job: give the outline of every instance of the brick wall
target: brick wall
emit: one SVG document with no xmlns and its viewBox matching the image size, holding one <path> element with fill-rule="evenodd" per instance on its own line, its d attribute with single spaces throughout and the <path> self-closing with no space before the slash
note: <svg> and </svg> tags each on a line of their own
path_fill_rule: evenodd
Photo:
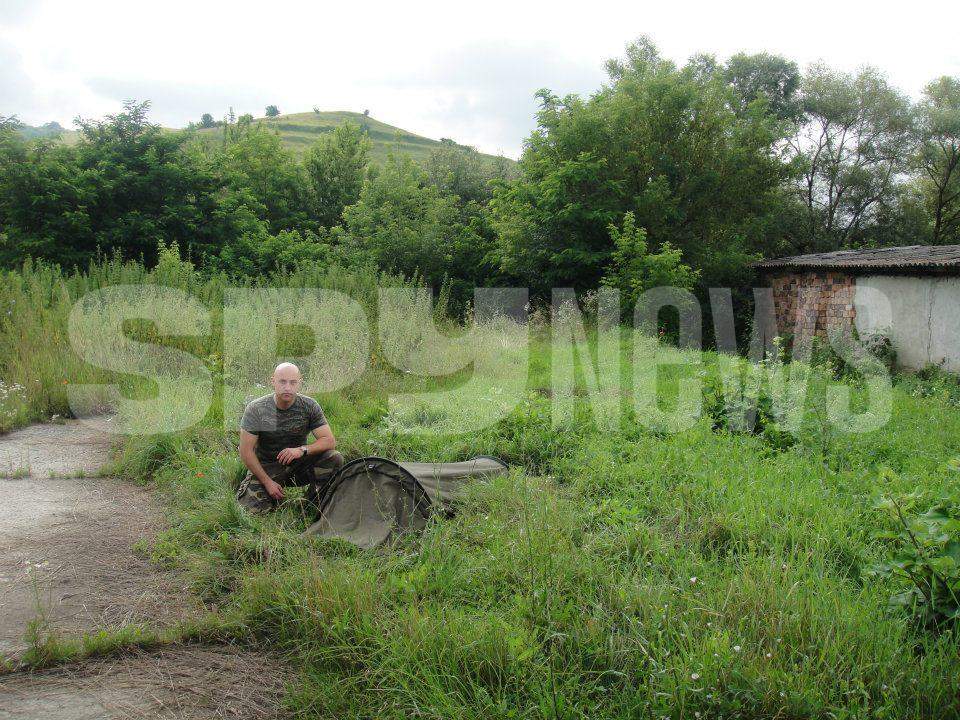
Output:
<svg viewBox="0 0 960 720">
<path fill-rule="evenodd" d="M 802 289 L 807 288 L 818 294 L 809 298 L 810 303 L 800 320 L 799 332 L 811 332 L 822 337 L 826 336 L 828 329 L 846 331 L 854 324 L 855 312 L 853 303 L 855 288 L 855 277 L 844 273 L 822 272 L 785 272 L 769 275 L 767 279 L 773 290 L 775 310 L 778 329 L 781 334 L 798 334 L 797 316 L 803 299 L 800 294 Z"/>
</svg>

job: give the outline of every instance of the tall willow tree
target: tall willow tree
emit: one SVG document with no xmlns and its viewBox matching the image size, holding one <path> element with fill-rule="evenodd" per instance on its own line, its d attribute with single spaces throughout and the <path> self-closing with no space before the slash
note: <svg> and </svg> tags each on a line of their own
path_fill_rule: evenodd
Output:
<svg viewBox="0 0 960 720">
<path fill-rule="evenodd" d="M 807 211 L 806 250 L 828 250 L 849 245 L 852 239 L 884 209 L 894 203 L 901 174 L 907 171 L 913 130 L 910 101 L 874 68 L 864 68 L 853 76 L 818 64 L 809 68 L 802 82 L 803 123 L 791 143 L 795 153 L 794 161 L 801 170 L 797 194 Z"/>
<path fill-rule="evenodd" d="M 931 241 L 935 244 L 960 243 L 960 79 L 942 76 L 928 85 L 918 109 L 919 141 L 918 164 L 921 175 L 920 181 L 922 194 L 930 217 L 931 231 Z"/>
</svg>

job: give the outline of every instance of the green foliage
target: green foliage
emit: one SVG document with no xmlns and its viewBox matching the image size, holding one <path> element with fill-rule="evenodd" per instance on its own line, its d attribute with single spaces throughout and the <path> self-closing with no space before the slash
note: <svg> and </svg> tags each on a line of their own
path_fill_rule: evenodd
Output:
<svg viewBox="0 0 960 720">
<path fill-rule="evenodd" d="M 306 185 L 302 168 L 288 151 L 284 149 L 278 135 L 260 126 L 247 126 L 241 130 L 228 142 L 222 150 L 213 155 L 212 162 L 224 186 L 234 193 L 244 194 L 255 201 L 252 207 L 260 219 L 266 222 L 272 233 L 304 227 L 308 221 Z"/>
<path fill-rule="evenodd" d="M 922 514 L 911 517 L 906 516 L 904 505 L 908 498 L 884 497 L 877 507 L 888 512 L 900 526 L 899 532 L 883 532 L 876 534 L 883 540 L 896 542 L 896 552 L 889 561 L 873 565 L 868 572 L 868 576 L 897 579 L 904 588 L 890 596 L 890 605 L 905 610 L 922 627 L 942 629 L 945 624 L 953 624 L 960 616 L 960 510 L 955 503 L 947 501 L 936 504 Z"/>
<path fill-rule="evenodd" d="M 202 255 L 219 240 L 205 220 L 217 203 L 214 178 L 195 157 L 183 152 L 185 135 L 164 133 L 146 120 L 147 103 L 130 104 L 123 112 L 98 122 L 81 121 L 82 138 L 73 148 L 42 141 L 27 144 L 5 134 L 0 144 L 0 217 L 7 239 L 3 261 L 9 265 L 28 257 L 54 259 L 67 265 L 86 263 L 98 250 L 109 253 L 116 251 L 129 258 L 142 257 L 152 263 L 158 242 L 176 241 Z"/>
<path fill-rule="evenodd" d="M 239 276 L 257 277 L 317 264 L 329 265 L 343 258 L 330 244 L 326 235 L 318 235 L 308 230 L 302 234 L 296 230 L 283 230 L 275 235 L 245 236 L 224 248 L 220 255 L 212 262 L 212 266 L 217 267 L 224 272 Z"/>
<path fill-rule="evenodd" d="M 460 146 L 448 140 L 441 140 L 441 146 L 432 152 L 424 164 L 429 182 L 436 187 L 445 195 L 457 197 L 462 204 L 471 203 L 484 204 L 489 201 L 492 193 L 491 182 L 495 179 L 505 179 L 503 167 L 491 167 L 477 151 L 472 148 Z"/>
<path fill-rule="evenodd" d="M 867 353 L 878 360 L 886 370 L 892 373 L 896 369 L 897 361 L 897 353 L 889 336 L 881 333 L 874 333 L 866 336 L 860 339 Z"/>
<path fill-rule="evenodd" d="M 795 121 L 799 119 L 801 108 L 798 95 L 801 77 L 797 64 L 782 57 L 765 53 L 752 54 L 738 53 L 730 57 L 724 69 L 727 81 L 735 91 L 739 112 L 747 114 L 752 103 L 762 102 L 774 116 L 786 121 Z"/>
<path fill-rule="evenodd" d="M 7 116 L 0 115 L 0 133 L 12 133 L 21 129 L 24 126 L 16 115 Z"/>
<path fill-rule="evenodd" d="M 918 136 L 919 145 L 917 163 L 921 171 L 920 184 L 924 204 L 931 226 L 931 243 L 936 244 L 947 244 L 960 242 L 960 79 L 944 76 L 930 83 L 924 90 L 924 96 L 918 107 Z"/>
<path fill-rule="evenodd" d="M 512 167 L 501 158 L 491 164 L 473 148 L 461 146 L 445 139 L 441 147 L 431 153 L 425 164 L 426 182 L 437 188 L 443 197 L 451 199 L 459 212 L 458 224 L 465 229 L 466 234 L 476 237 L 460 247 L 449 271 L 449 286 L 454 306 L 463 307 L 472 300 L 473 286 L 495 285 L 502 281 L 496 266 L 496 231 L 487 210 L 494 185 L 513 177 Z"/>
<path fill-rule="evenodd" d="M 805 208 L 807 228 L 802 247 L 809 250 L 830 249 L 848 246 L 882 206 L 894 198 L 899 174 L 906 170 L 912 136 L 912 114 L 908 98 L 892 86 L 878 70 L 866 67 L 853 76 L 816 63 L 808 69 L 802 84 L 804 118 L 800 131 L 792 140 L 798 198 Z"/>
<path fill-rule="evenodd" d="M 222 372 L 222 309 L 225 288 L 240 286 L 327 287 L 353 297 L 370 314 L 377 306 L 377 288 L 381 285 L 404 286 L 403 278 L 379 273 L 377 268 L 331 251 L 331 262 L 317 262 L 310 247 L 293 259 L 284 254 L 291 247 L 298 249 L 297 237 L 266 258 L 242 259 L 246 262 L 263 262 L 245 277 L 227 277 L 223 274 L 198 270 L 190 260 L 184 259 L 175 243 L 158 247 L 159 263 L 151 270 L 140 263 L 124 261 L 117 256 L 91 263 L 85 271 L 66 271 L 59 266 L 30 260 L 15 270 L 0 270 L 0 433 L 32 422 L 73 417 L 67 394 L 73 384 L 118 383 L 122 392 L 137 394 L 138 375 L 118 376 L 82 362 L 69 339 L 68 319 L 76 299 L 93 290 L 109 286 L 162 284 L 190 293 L 211 310 L 214 333 L 175 341 L 178 347 L 205 359 L 214 373 Z M 145 343 L 166 343 L 169 338 L 148 331 L 131 336 Z M 287 266 L 284 272 L 270 273 L 272 267 Z M 312 238 L 299 238 L 305 243 Z M 163 436 L 169 442 L 173 436 Z"/>
<path fill-rule="evenodd" d="M 952 407 L 960 407 L 960 379 L 956 374 L 946 371 L 939 365 L 929 364 L 912 375 L 902 375 L 897 378 L 898 383 L 908 392 L 915 397 L 922 398 L 935 398 Z"/>
<path fill-rule="evenodd" d="M 786 408 L 774 398 L 771 382 L 772 374 L 784 370 L 783 355 L 766 358 L 759 364 L 738 363 L 734 366 L 733 379 L 741 389 L 737 390 L 725 385 L 717 367 L 712 367 L 702 374 L 703 388 L 703 412 L 712 421 L 712 428 L 716 431 L 759 436 L 772 448 L 782 451 L 797 444 L 798 438 L 796 434 L 786 429 L 782 422 Z"/>
<path fill-rule="evenodd" d="M 348 236 L 346 241 L 355 251 L 370 257 L 382 268 L 409 276 L 418 275 L 430 286 L 439 287 L 448 276 L 466 283 L 482 274 L 484 263 L 484 248 L 474 227 L 464 220 L 455 198 L 443 195 L 437 188 L 429 183 L 426 174 L 411 160 L 404 156 L 390 155 L 383 167 L 371 171 L 361 191 L 359 201 L 343 210 L 344 226 Z"/>
<path fill-rule="evenodd" d="M 673 248 L 667 241 L 658 253 L 649 253 L 645 230 L 637 227 L 633 213 L 629 212 L 624 215 L 622 228 L 612 223 L 609 230 L 614 247 L 608 272 L 601 281 L 604 286 L 615 288 L 620 291 L 621 302 L 625 312 L 633 308 L 639 296 L 648 289 L 659 287 L 675 287 L 688 290 L 693 288 L 699 278 L 699 272 L 682 263 L 680 250 Z"/>
<path fill-rule="evenodd" d="M 83 123 L 83 135 L 75 146 L 25 141 L 14 118 L 4 122 L 0 134 L 0 261 L 9 266 L 26 258 L 55 259 L 67 267 L 83 266 L 101 252 L 127 259 L 141 258 L 150 265 L 157 261 L 156 248 L 173 242 L 204 271 L 221 271 L 234 276 L 260 275 L 306 264 L 334 263 L 353 267 L 379 261 L 382 267 L 423 274 L 438 286 L 452 275 L 456 297 L 467 298 L 474 284 L 488 280 L 491 267 L 486 258 L 494 235 L 484 212 L 486 182 L 492 177 L 476 153 L 457 147 L 451 155 L 444 151 L 433 163 L 435 187 L 409 159 L 392 158 L 379 179 L 371 178 L 364 203 L 359 204 L 372 141 L 356 123 L 345 122 L 321 137 L 300 164 L 286 148 L 279 133 L 249 116 L 229 117 L 222 125 L 220 143 L 210 143 L 199 132 L 170 134 L 147 122 L 145 103 L 98 123 Z M 352 227 L 339 227 L 344 207 L 356 205 Z"/>
<path fill-rule="evenodd" d="M 332 227 L 340 222 L 343 209 L 355 203 L 359 198 L 371 147 L 370 140 L 362 133 L 359 125 L 349 122 L 339 126 L 331 133 L 324 136 L 308 150 L 303 160 L 306 176 L 310 186 L 313 218 L 323 227 Z"/>
<path fill-rule="evenodd" d="M 267 105 L 265 109 L 265 116 L 269 118 L 277 117 L 280 113 L 276 105 Z"/>
<path fill-rule="evenodd" d="M 897 354 L 889 337 L 881 333 L 873 333 L 861 338 L 854 328 L 850 336 L 836 336 L 828 340 L 818 336 L 813 339 L 812 362 L 834 378 L 855 382 L 862 380 L 864 376 L 864 370 L 872 371 L 881 370 L 891 374 L 895 370 Z"/>
<path fill-rule="evenodd" d="M 609 62 L 610 84 L 585 100 L 575 96 L 560 98 L 545 90 L 539 93 L 538 128 L 530 137 L 519 165 L 520 179 L 497 187 L 491 206 L 498 235 L 498 257 L 504 272 L 533 286 L 541 294 L 557 286 L 596 287 L 606 270 L 614 249 L 607 227 L 631 211 L 653 247 L 669 246 L 680 250 L 686 263 L 702 272 L 703 283 L 720 284 L 739 268 L 743 258 L 770 241 L 767 228 L 776 222 L 777 189 L 786 172 L 772 149 L 784 137 L 782 124 L 757 105 L 744 114 L 733 111 L 733 91 L 720 68 L 710 70 L 693 63 L 681 69 L 661 58 L 650 42 L 642 41 L 628 47 L 626 58 Z"/>
</svg>

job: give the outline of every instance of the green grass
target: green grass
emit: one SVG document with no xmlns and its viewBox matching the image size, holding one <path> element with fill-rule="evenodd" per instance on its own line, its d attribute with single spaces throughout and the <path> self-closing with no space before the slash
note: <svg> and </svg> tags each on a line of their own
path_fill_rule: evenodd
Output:
<svg viewBox="0 0 960 720">
<path fill-rule="evenodd" d="M 201 617 L 182 621 L 163 628 L 140 625 L 130 625 L 74 636 L 65 636 L 48 628 L 42 616 L 35 619 L 26 630 L 28 646 L 25 652 L 14 661 L 8 660 L 0 669 L 0 675 L 25 670 L 39 670 L 59 665 L 78 662 L 91 658 L 116 655 L 135 648 L 150 649 L 179 644 L 240 642 L 249 641 L 249 632 L 241 623 L 223 613 L 209 613 Z"/>
<path fill-rule="evenodd" d="M 332 131 L 338 126 L 346 122 L 351 122 L 367 128 L 371 142 L 371 160 L 378 162 L 385 160 L 389 152 L 398 150 L 419 162 L 425 161 L 435 149 L 441 146 L 440 141 L 418 135 L 356 112 L 342 111 L 324 111 L 287 114 L 272 118 L 258 118 L 254 121 L 278 132 L 285 147 L 299 157 L 324 134 Z M 223 132 L 222 128 L 197 129 L 199 137 L 219 140 Z M 77 131 L 67 130 L 60 134 L 60 139 L 67 144 L 76 143 L 79 137 Z M 42 128 L 26 127 L 23 133 L 29 137 L 40 137 L 48 135 Z M 490 162 L 494 162 L 495 156 L 482 154 L 483 158 Z"/>
<path fill-rule="evenodd" d="M 939 718 L 960 716 L 956 685 L 960 664 L 956 634 L 926 632 L 886 605 L 896 583 L 869 577 L 862 571 L 890 555 L 892 546 L 878 536 L 891 522 L 872 508 L 879 494 L 917 490 L 924 499 L 956 498 L 960 416 L 952 396 L 914 377 L 895 383 L 890 423 L 871 433 L 845 435 L 825 427 L 819 411 L 828 378 L 815 373 L 801 431 L 792 445 L 773 444 L 766 436 L 717 432 L 706 416 L 679 433 L 647 428 L 628 412 L 613 431 L 599 428 L 590 411 L 592 397 L 579 382 L 566 399 L 549 396 L 553 358 L 548 328 L 538 328 L 528 354 L 519 354 L 508 328 L 495 331 L 504 344 L 466 377 L 421 379 L 389 368 L 398 359 L 459 351 L 427 333 L 409 347 L 396 340 L 374 346 L 372 364 L 350 386 L 319 396 L 346 456 L 378 454 L 405 460 L 451 460 L 481 453 L 502 456 L 514 469 L 508 476 L 475 488 L 455 518 L 432 521 L 424 533 L 381 552 L 361 552 L 338 543 L 298 538 L 305 521 L 293 503 L 263 520 L 245 515 L 231 497 L 241 470 L 234 430 L 225 431 L 219 398 L 201 423 L 185 431 L 129 439 L 117 459 L 116 472 L 155 483 L 169 503 L 170 528 L 151 548 L 156 561 L 184 568 L 192 588 L 249 638 L 298 659 L 301 674 L 286 702 L 296 716 L 518 718 L 694 717 L 709 718 Z M 461 399 L 391 407 L 391 394 L 463 387 L 468 397 L 494 389 L 497 374 L 523 360 L 530 374 L 519 405 L 490 427 L 468 433 L 404 432 L 406 422 L 437 428 L 437 417 L 460 422 Z M 65 354 L 60 334 L 57 343 L 0 344 L 3 372 L 35 363 L 44 379 Z M 36 291 L 33 297 L 47 308 L 31 328 L 49 337 L 54 334 L 64 296 Z M 48 408 L 58 388 L 37 389 L 17 375 L 27 407 Z M 609 367 L 630 369 L 636 336 L 624 329 Z M 697 377 L 694 369 L 667 369 L 663 406 L 671 405 L 681 377 Z M 31 272 L 6 279 L 8 298 L 44 283 Z M 220 369 L 215 333 L 193 350 Z M 240 365 L 226 374 L 251 386 L 255 368 Z M 707 352 L 700 357 L 708 369 L 728 365 L 730 360 Z M 63 364 L 65 376 L 82 380 L 83 365 Z M 218 294 L 202 282 L 189 288 L 199 298 Z M 569 399 L 567 410 L 554 423 L 552 402 Z M 353 290 L 368 310 L 375 305 L 358 284 Z M 604 402 L 630 401 L 609 387 Z M 662 358 L 699 357 L 663 348 Z"/>
</svg>

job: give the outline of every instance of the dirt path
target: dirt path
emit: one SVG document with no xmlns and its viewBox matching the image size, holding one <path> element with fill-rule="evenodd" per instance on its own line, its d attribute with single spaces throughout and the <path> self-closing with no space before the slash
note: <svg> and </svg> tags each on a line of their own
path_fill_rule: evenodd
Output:
<svg viewBox="0 0 960 720">
<path fill-rule="evenodd" d="M 23 635 L 28 623 L 41 614 L 50 629 L 73 632 L 146 621 L 164 625 L 199 609 L 184 593 L 176 575 L 153 566 L 143 552 L 133 552 L 134 544 L 151 537 L 159 528 L 153 499 L 147 490 L 112 479 L 0 479 L 0 494 L 9 501 L 0 504 L 0 605 L 5 609 L 0 616 L 0 652 L 7 654 L 24 649 Z"/>
<path fill-rule="evenodd" d="M 132 719 L 136 718 L 167 719 L 233 718 L 247 720 L 262 720 L 277 718 L 283 678 L 278 664 L 266 656 L 235 648 L 192 646 L 171 648 L 149 653 L 139 652 L 36 673 L 25 673 L 0 678 L 0 720 L 50 719 L 69 720 Z"/>
<path fill-rule="evenodd" d="M 108 459 L 112 437 L 73 421 L 63 424 L 38 425 L 0 437 L 0 619 L 0 655 L 14 657 L 28 647 L 24 637 L 29 623 L 41 613 L 46 627 L 68 635 L 132 623 L 167 624 L 201 611 L 175 572 L 158 569 L 136 546 L 146 544 L 162 526 L 158 504 L 149 490 L 117 479 L 92 477 Z M 219 717 L 256 718 L 275 716 L 281 684 L 268 669 L 274 665 L 266 657 L 231 648 L 181 647 L 35 674 L 19 673 L 0 679 L 0 717 L 85 719 L 122 717 L 183 718 Z M 263 702 L 233 702 L 247 697 L 259 697 Z"/>
<path fill-rule="evenodd" d="M 112 421 L 108 416 L 87 424 L 72 419 L 60 424 L 38 424 L 0 436 L 0 477 L 10 477 L 28 473 L 33 478 L 48 478 L 52 476 L 71 476 L 96 474 L 107 460 L 111 446 L 111 436 L 107 431 Z"/>
<path fill-rule="evenodd" d="M 59 425 L 37 425 L 0 438 L 0 563 L 0 653 L 10 655 L 25 649 L 24 634 L 29 622 L 41 615 L 50 629 L 73 632 L 147 621 L 163 625 L 200 609 L 182 590 L 182 584 L 174 573 L 161 571 L 133 547 L 140 541 L 151 539 L 160 527 L 160 513 L 149 490 L 111 478 L 76 477 L 77 473 L 95 474 L 109 457 L 110 437 L 75 422 Z M 25 477 L 3 478 L 7 466 L 28 462 L 32 475 Z"/>
</svg>

